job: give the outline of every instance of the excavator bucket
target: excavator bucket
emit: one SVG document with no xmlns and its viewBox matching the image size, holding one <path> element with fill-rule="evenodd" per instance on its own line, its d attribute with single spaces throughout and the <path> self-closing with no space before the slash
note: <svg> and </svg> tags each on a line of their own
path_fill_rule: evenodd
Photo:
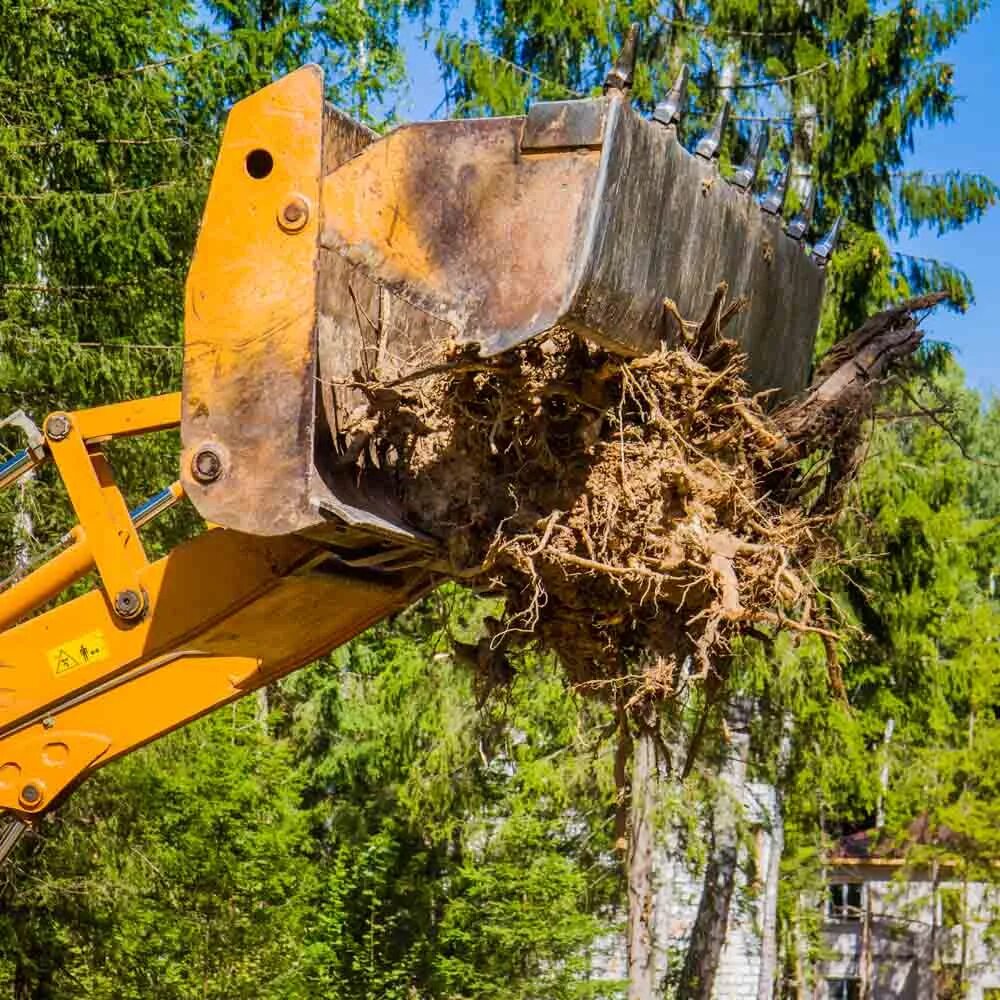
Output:
<svg viewBox="0 0 1000 1000">
<path fill-rule="evenodd" d="M 692 155 L 677 136 L 683 80 L 649 120 L 635 112 L 613 73 L 603 98 L 536 103 L 525 116 L 415 123 L 380 136 L 324 102 L 321 69 L 309 65 L 234 106 L 228 121 L 188 282 L 183 407 L 183 486 L 206 520 L 255 535 L 309 534 L 349 546 L 377 537 L 391 543 L 396 554 L 433 545 L 401 520 L 385 487 L 341 462 L 343 417 L 363 401 L 356 384 L 375 371 L 383 379 L 404 376 L 440 345 L 466 345 L 486 356 L 506 351 L 557 328 L 567 328 L 623 356 L 650 353 L 673 334 L 663 318 L 666 297 L 686 316 L 703 316 L 720 281 L 750 303 L 727 330 L 744 345 L 752 387 L 786 395 L 803 386 L 808 374 L 824 285 L 822 247 L 810 257 L 802 243 L 810 209 L 786 226 L 781 217 L 787 171 L 761 206 L 751 193 L 765 142 L 751 142 L 751 159 L 729 182 L 721 176 L 716 160 L 728 109 Z"/>
<path fill-rule="evenodd" d="M 236 105 L 227 124 L 187 285 L 183 392 L 49 415 L 39 429 L 20 412 L 5 421 L 27 435 L 26 447 L 0 466 L 0 489 L 11 486 L 43 462 L 54 462 L 79 522 L 42 558 L 0 582 L 0 806 L 15 817 L 0 833 L 0 861 L 27 825 L 98 767 L 221 705 L 271 683 L 416 600 L 439 581 L 438 542 L 415 531 L 401 515 L 393 484 L 376 468 L 359 469 L 346 431 L 369 406 L 364 384 L 408 376 L 455 347 L 487 356 L 510 350 L 553 329 L 568 329 L 622 356 L 642 355 L 677 335 L 665 297 L 686 316 L 704 316 L 721 280 L 751 303 L 727 329 L 743 342 L 752 386 L 790 394 L 806 380 L 833 233 L 805 253 L 812 194 L 803 190 L 802 209 L 786 226 L 781 220 L 787 170 L 759 206 L 751 194 L 766 138 L 754 138 L 749 159 L 726 181 L 716 165 L 729 108 L 689 154 L 677 138 L 684 75 L 649 121 L 633 112 L 626 97 L 631 70 L 626 59 L 613 69 L 600 99 L 537 104 L 523 117 L 414 124 L 381 137 L 324 103 L 321 71 L 307 66 Z M 182 479 L 130 511 L 102 443 L 177 427 L 183 431 Z M 138 531 L 186 494 L 211 526 L 153 563 L 146 557 Z M 43 611 L 73 583 L 96 571 L 100 586 Z"/>
</svg>

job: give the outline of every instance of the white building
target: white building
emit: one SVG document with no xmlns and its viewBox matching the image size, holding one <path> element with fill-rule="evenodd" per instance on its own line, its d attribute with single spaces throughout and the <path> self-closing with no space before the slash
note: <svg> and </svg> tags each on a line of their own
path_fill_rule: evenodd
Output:
<svg viewBox="0 0 1000 1000">
<path fill-rule="evenodd" d="M 1000 1000 L 1000 888 L 955 880 L 953 869 L 943 864 L 937 870 L 908 868 L 898 853 L 878 846 L 873 835 L 862 833 L 843 838 L 827 863 L 825 893 L 810 903 L 822 909 L 822 958 L 811 968 L 800 967 L 800 983 L 786 983 L 774 992 L 761 979 L 766 900 L 764 880 L 774 843 L 770 834 L 776 818 L 777 799 L 773 787 L 752 782 L 745 785 L 745 818 L 754 834 L 745 848 L 756 856 L 743 859 L 730 912 L 730 919 L 712 1000 L 770 1000 L 778 996 L 806 1000 Z M 702 887 L 702 878 L 685 863 L 680 853 L 666 845 L 655 867 L 658 873 L 656 945 L 664 982 L 669 980 L 669 969 L 678 969 L 697 914 Z M 604 940 L 594 963 L 596 979 L 622 980 L 627 976 L 624 935 Z M 911 831 L 916 842 L 925 842 L 926 832 L 916 823 Z M 745 871 L 757 872 L 755 884 L 748 886 Z"/>
<path fill-rule="evenodd" d="M 828 881 L 823 938 L 829 956 L 818 967 L 815 1000 L 922 1000 L 936 996 L 938 1000 L 1000 1000 L 1000 893 L 994 886 L 957 881 L 952 867 L 942 863 L 937 869 L 907 867 L 898 852 L 881 846 L 872 834 L 862 833 L 843 838 L 828 865 Z M 926 824 L 918 822 L 910 828 L 914 842 L 926 842 Z"/>
</svg>

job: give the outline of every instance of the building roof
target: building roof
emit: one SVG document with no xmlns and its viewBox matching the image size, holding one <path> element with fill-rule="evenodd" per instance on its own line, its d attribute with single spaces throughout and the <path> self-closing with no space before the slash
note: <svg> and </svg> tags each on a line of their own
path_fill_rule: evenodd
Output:
<svg viewBox="0 0 1000 1000">
<path fill-rule="evenodd" d="M 961 837 L 944 824 L 933 826 L 927 814 L 923 814 L 910 822 L 905 834 L 892 837 L 877 829 L 860 830 L 840 837 L 829 858 L 830 864 L 887 863 L 902 864 L 910 851 L 915 845 L 946 847 L 959 847 Z"/>
</svg>

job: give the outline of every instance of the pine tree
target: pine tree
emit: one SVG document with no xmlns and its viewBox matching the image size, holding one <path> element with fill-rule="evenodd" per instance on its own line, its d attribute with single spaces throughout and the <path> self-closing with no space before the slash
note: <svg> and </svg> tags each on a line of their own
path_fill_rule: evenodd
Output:
<svg viewBox="0 0 1000 1000">
<path fill-rule="evenodd" d="M 955 170 L 936 178 L 904 170 L 917 128 L 947 124 L 955 104 L 951 67 L 940 60 L 943 52 L 973 21 L 984 5 L 974 2 L 938 6 L 857 4 L 839 2 L 759 4 L 733 0 L 670 4 L 630 3 L 613 6 L 589 2 L 558 6 L 527 0 L 496 0 L 478 5 L 475 41 L 444 35 L 438 45 L 453 114 L 522 113 L 531 100 L 595 95 L 630 22 L 640 25 L 643 39 L 632 100 L 645 111 L 664 93 L 683 59 L 693 68 L 686 134 L 696 136 L 706 125 L 724 97 L 732 101 L 739 129 L 728 136 L 722 157 L 723 173 L 742 157 L 752 128 L 764 119 L 771 129 L 770 168 L 791 159 L 797 184 L 791 200 L 793 208 L 810 182 L 818 192 L 817 234 L 841 215 L 848 221 L 842 247 L 830 267 L 818 350 L 824 351 L 877 307 L 909 293 L 944 287 L 961 308 L 972 294 L 967 278 L 945 265 L 892 252 L 889 246 L 902 230 L 946 232 L 976 220 L 997 200 L 998 187 L 988 178 Z M 792 659 L 801 691 L 792 701 L 801 712 L 814 712 L 817 693 L 829 713 L 825 656 Z M 838 736 L 854 740 L 852 783 L 864 783 L 867 762 L 858 750 L 859 725 L 848 716 L 823 729 L 836 744 Z M 776 755 L 782 739 L 773 735 L 760 751 L 763 761 Z M 749 671 L 739 668 L 734 686 L 747 685 Z M 773 720 L 782 729 L 786 711 L 777 705 Z M 645 988 L 633 982 L 632 997 L 646 997 Z M 633 965 L 648 968 L 653 959 L 648 955 Z M 810 759 L 822 770 L 826 763 L 819 756 Z M 793 725 L 809 725 L 800 713 Z M 694 955 L 688 964 L 704 966 Z"/>
<path fill-rule="evenodd" d="M 425 606 L 272 692 L 268 732 L 242 707 L 203 722 L 117 765 L 86 785 L 23 852 L 3 888 L 0 959 L 17 997 L 111 996 L 568 997 L 617 995 L 613 985 L 588 981 L 588 952 L 624 893 L 613 856 L 612 721 L 599 705 L 575 705 L 546 665 L 527 663 L 510 692 L 478 714 L 471 678 L 449 655 Z M 397 4 L 309 5 L 293 0 L 111 5 L 103 0 L 0 1 L 5 30 L 0 45 L 0 408 L 44 413 L 178 388 L 183 281 L 226 108 L 237 99 L 308 58 L 324 62 L 331 99 L 360 116 L 388 115 L 400 72 Z M 935 61 L 982 7 L 971 1 L 939 7 L 723 3 L 620 6 L 500 1 L 478 7 L 476 40 L 443 36 L 439 46 L 454 113 L 521 112 L 528 100 L 596 93 L 628 21 L 645 26 L 636 100 L 647 110 L 685 57 L 695 68 L 687 135 L 697 134 L 730 86 L 740 122 L 725 151 L 723 169 L 741 156 L 753 116 L 774 118 L 773 165 L 792 150 L 819 187 L 821 227 L 843 211 L 850 221 L 844 248 L 832 266 L 822 343 L 833 341 L 875 303 L 932 284 L 970 292 L 960 274 L 890 253 L 887 243 L 905 229 L 949 230 L 977 218 L 997 197 L 989 179 L 955 172 L 936 179 L 903 171 L 915 128 L 947 122 L 954 102 L 949 68 Z M 885 452 L 861 488 L 861 507 L 873 515 L 873 536 L 891 559 L 850 566 L 842 599 L 877 645 L 853 645 L 843 678 L 854 708 L 829 700 L 827 655 L 809 643 L 735 657 L 734 685 L 759 699 L 752 767 L 776 772 L 787 718 L 795 720 L 785 789 L 789 808 L 783 941 L 809 928 L 795 888 L 812 884 L 823 844 L 815 833 L 830 816 L 863 819 L 879 795 L 870 760 L 890 711 L 901 727 L 891 752 L 915 763 L 890 787 L 887 830 L 901 830 L 919 807 L 960 836 L 968 873 L 987 873 L 996 854 L 992 659 L 995 474 L 960 457 L 996 448 L 996 412 L 981 416 L 950 378 L 933 390 L 960 400 L 959 446 L 941 428 L 899 424 L 879 437 Z M 665 743 L 677 751 L 670 775 L 689 778 L 676 820 L 700 817 L 724 748 L 723 697 L 707 690 L 673 712 Z M 0 537 L 16 555 L 42 547 L 68 526 L 59 488 L 46 471 L 13 497 L 0 497 Z M 176 475 L 176 441 L 130 444 L 118 465 L 129 497 L 138 500 Z M 181 515 L 147 536 L 154 553 L 192 527 Z M 461 608 L 460 631 L 486 613 Z"/>
<path fill-rule="evenodd" d="M 895 730 L 889 750 L 890 790 L 885 810 L 889 824 L 898 832 L 923 814 L 936 826 L 953 831 L 961 853 L 980 875 L 990 871 L 1000 846 L 992 822 L 993 796 L 998 776 L 989 758 L 998 735 L 993 707 L 998 699 L 996 645 L 1000 616 L 993 578 L 1000 551 L 997 531 L 1000 506 L 996 468 L 998 413 L 995 404 L 984 412 L 977 396 L 962 387 L 960 374 L 952 368 L 919 391 L 907 392 L 899 406 L 922 412 L 945 411 L 939 422 L 907 422 L 886 432 L 877 440 L 882 459 L 867 479 L 861 498 L 868 516 L 864 534 L 886 557 L 845 567 L 846 598 L 870 641 L 856 647 L 844 682 L 854 687 L 852 700 L 867 713 L 869 746 L 875 743 L 887 718 L 895 719 Z M 892 762 L 907 761 L 905 769 Z"/>
<path fill-rule="evenodd" d="M 44 822 L 4 872 L 0 921 L 0 987 L 16 999 L 85 997 L 89 1000 L 185 1000 L 189 998 L 303 1000 L 315 996 L 312 983 L 317 974 L 308 945 L 321 876 L 314 863 L 309 815 L 301 809 L 302 779 L 287 746 L 264 736 L 249 705 L 241 703 L 108 768 Z"/>
<path fill-rule="evenodd" d="M 845 526 L 845 558 L 828 572 L 824 587 L 848 619 L 841 659 L 844 701 L 827 696 L 827 663 L 822 647 L 783 648 L 774 662 L 757 662 L 756 682 L 775 710 L 791 714 L 797 725 L 784 791 L 788 832 L 781 905 L 787 979 L 796 979 L 820 949 L 818 914 L 807 906 L 821 882 L 823 859 L 842 833 L 865 830 L 917 866 L 949 861 L 956 879 L 995 883 L 998 842 L 995 833 L 996 755 L 996 638 L 1000 617 L 993 580 L 997 558 L 997 412 L 962 385 L 962 373 L 952 364 L 920 388 L 906 387 L 886 410 L 887 421 L 874 436 L 871 459 L 851 504 L 855 513 Z"/>
<path fill-rule="evenodd" d="M 315 945 L 326 952 L 320 993 L 348 1000 L 376 997 L 407 1000 L 412 996 L 565 1000 L 619 995 L 615 982 L 590 981 L 590 949 L 606 925 L 599 912 L 618 888 L 611 851 L 613 800 L 610 745 L 601 738 L 609 720 L 598 708 L 578 714 L 553 663 L 527 663 L 508 689 L 486 695 L 454 650 L 478 634 L 484 615 L 496 609 L 450 589 L 404 613 L 392 626 L 378 626 L 316 668 L 300 674 L 286 684 L 292 739 L 308 778 L 307 801 L 313 804 L 317 858 L 326 897 L 315 901 L 322 923 Z"/>
</svg>

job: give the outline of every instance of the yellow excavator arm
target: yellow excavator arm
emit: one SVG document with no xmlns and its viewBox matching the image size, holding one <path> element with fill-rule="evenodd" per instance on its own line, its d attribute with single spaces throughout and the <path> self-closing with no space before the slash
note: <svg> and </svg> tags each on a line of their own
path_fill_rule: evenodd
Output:
<svg viewBox="0 0 1000 1000">
<path fill-rule="evenodd" d="M 226 127 L 186 288 L 183 392 L 48 416 L 40 431 L 21 413 L 8 420 L 27 434 L 27 447 L 0 467 L 0 490 L 44 462 L 55 463 L 78 522 L 46 560 L 0 584 L 0 806 L 11 818 L 0 851 L 6 855 L 25 826 L 98 767 L 321 656 L 424 594 L 436 583 L 437 543 L 405 523 L 388 476 L 370 462 L 359 472 L 344 417 L 364 401 L 357 384 L 364 373 L 403 378 L 436 343 L 466 345 L 490 356 L 554 328 L 568 328 L 626 356 L 654 350 L 665 337 L 663 297 L 670 297 L 685 314 L 701 314 L 723 277 L 751 304 L 729 327 L 745 346 L 751 383 L 788 394 L 806 378 L 834 233 L 804 251 L 813 200 L 811 189 L 800 191 L 800 213 L 785 224 L 781 212 L 791 168 L 784 169 L 761 205 L 752 194 L 764 144 L 752 142 L 750 157 L 728 181 L 720 178 L 717 160 L 726 114 L 690 154 L 679 141 L 684 73 L 649 121 L 627 101 L 632 68 L 619 63 L 600 98 L 537 103 L 523 117 L 418 123 L 380 137 L 324 102 L 321 70 L 308 65 L 234 106 Z M 182 442 L 180 481 L 129 512 L 102 447 L 109 441 L 180 427 Z M 206 530 L 153 563 L 146 558 L 140 535 L 142 525 L 186 497 L 206 522 Z M 68 587 L 94 571 L 97 584 L 84 595 L 57 603 Z"/>
<path fill-rule="evenodd" d="M 79 519 L 61 551 L 0 593 L 0 801 L 0 806 L 23 820 L 49 810 L 69 788 L 98 767 L 323 655 L 380 619 L 412 602 L 429 585 L 426 571 L 372 572 L 363 563 L 352 567 L 324 544 L 294 535 L 261 538 L 214 526 L 154 562 L 147 561 L 140 537 L 140 526 L 184 497 L 177 483 L 130 513 L 118 489 L 100 445 L 116 438 L 176 427 L 181 419 L 179 393 L 135 402 L 49 416 L 44 425 L 44 444 L 17 469 L 21 475 L 49 457 L 56 465 Z M 101 584 L 83 595 L 21 622 L 93 569 Z"/>
</svg>

